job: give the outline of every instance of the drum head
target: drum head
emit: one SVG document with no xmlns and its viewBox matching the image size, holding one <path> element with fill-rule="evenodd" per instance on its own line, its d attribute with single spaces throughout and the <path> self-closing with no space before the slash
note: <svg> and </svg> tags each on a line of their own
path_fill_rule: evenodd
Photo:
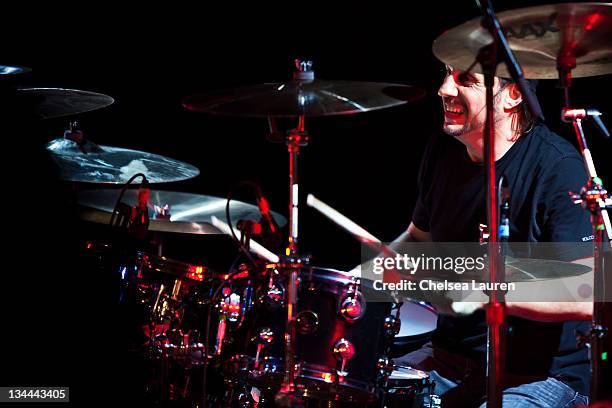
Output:
<svg viewBox="0 0 612 408">
<path fill-rule="evenodd" d="M 428 375 L 426 372 L 408 367 L 397 367 L 392 373 L 389 377 L 389 380 L 418 380 L 427 379 Z"/>
<path fill-rule="evenodd" d="M 397 337 L 408 337 L 421 335 L 432 332 L 436 328 L 437 322 L 437 314 L 434 308 L 422 302 L 406 301 L 408 302 L 404 302 L 400 310 L 401 327 Z"/>
</svg>

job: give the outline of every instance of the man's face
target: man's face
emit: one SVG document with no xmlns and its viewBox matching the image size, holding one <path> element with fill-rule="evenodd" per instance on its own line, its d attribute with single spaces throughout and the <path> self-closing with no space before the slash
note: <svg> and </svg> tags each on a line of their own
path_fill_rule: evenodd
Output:
<svg viewBox="0 0 612 408">
<path fill-rule="evenodd" d="M 446 75 L 437 93 L 442 99 L 444 114 L 443 130 L 448 134 L 459 138 L 470 133 L 482 133 L 486 117 L 486 91 L 483 75 L 475 73 L 464 73 L 446 65 Z M 503 110 L 500 105 L 499 84 L 499 79 L 495 78 L 494 94 L 495 120 L 497 122 Z"/>
</svg>

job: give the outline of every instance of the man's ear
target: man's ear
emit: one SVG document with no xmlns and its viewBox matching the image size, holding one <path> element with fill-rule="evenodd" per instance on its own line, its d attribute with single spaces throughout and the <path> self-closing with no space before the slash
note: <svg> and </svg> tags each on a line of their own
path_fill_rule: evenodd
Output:
<svg viewBox="0 0 612 408">
<path fill-rule="evenodd" d="M 504 105 L 503 107 L 505 111 L 514 111 L 517 107 L 523 100 L 522 95 L 518 87 L 515 83 L 511 83 L 506 86 L 505 90 L 506 94 L 506 98 L 504 98 Z"/>
</svg>

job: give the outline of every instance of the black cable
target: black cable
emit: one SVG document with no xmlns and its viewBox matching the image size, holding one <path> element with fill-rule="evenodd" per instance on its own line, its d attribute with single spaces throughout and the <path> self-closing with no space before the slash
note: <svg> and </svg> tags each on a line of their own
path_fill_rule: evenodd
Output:
<svg viewBox="0 0 612 408">
<path fill-rule="evenodd" d="M 212 309 L 213 309 L 220 290 L 236 275 L 244 271 L 239 270 L 231 272 L 240 258 L 239 256 L 233 263 L 229 270 L 231 271 L 228 276 L 219 286 L 212 295 L 211 302 L 211 306 L 208 311 L 205 330 L 204 345 L 204 357 L 202 381 L 202 402 L 204 408 L 207 406 L 207 377 L 209 348 L 210 342 L 210 328 L 212 316 Z M 258 200 L 261 195 L 261 189 L 256 183 L 249 181 L 243 181 L 239 183 L 228 193 L 225 211 L 227 223 L 229 227 L 232 237 L 239 248 L 253 266 L 258 267 L 257 261 L 253 257 L 242 241 L 237 236 L 234 230 L 230 212 L 230 203 L 232 199 L 233 193 L 238 187 L 245 186 L 250 186 L 254 191 Z"/>
<path fill-rule="evenodd" d="M 233 225 L 231 220 L 230 209 L 230 203 L 232 199 L 233 193 L 238 187 L 246 185 L 252 188 L 255 192 L 257 198 L 261 197 L 261 190 L 259 186 L 255 183 L 250 181 L 242 181 L 235 186 L 228 194 L 227 198 L 226 209 L 225 208 L 227 222 L 229 226 L 231 234 L 234 240 L 240 249 L 254 266 L 258 266 L 256 262 L 244 244 L 237 236 L 234 230 Z"/>
<path fill-rule="evenodd" d="M 134 175 L 133 175 L 124 185 L 121 190 L 118 198 L 113 209 L 109 223 L 109 225 L 113 226 L 114 225 L 115 217 L 116 212 L 117 214 L 118 207 L 122 199 L 125 192 L 134 179 L 138 177 L 141 177 L 143 183 L 147 182 L 147 180 L 146 176 L 142 173 L 138 173 Z"/>
</svg>

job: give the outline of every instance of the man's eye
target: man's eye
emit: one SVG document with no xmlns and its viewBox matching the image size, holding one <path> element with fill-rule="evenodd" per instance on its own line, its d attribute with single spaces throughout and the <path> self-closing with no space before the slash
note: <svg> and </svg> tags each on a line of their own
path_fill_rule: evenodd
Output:
<svg viewBox="0 0 612 408">
<path fill-rule="evenodd" d="M 460 73 L 457 75 L 457 79 L 459 83 L 466 84 L 470 84 L 474 82 L 474 78 L 468 74 L 466 73 Z"/>
</svg>

